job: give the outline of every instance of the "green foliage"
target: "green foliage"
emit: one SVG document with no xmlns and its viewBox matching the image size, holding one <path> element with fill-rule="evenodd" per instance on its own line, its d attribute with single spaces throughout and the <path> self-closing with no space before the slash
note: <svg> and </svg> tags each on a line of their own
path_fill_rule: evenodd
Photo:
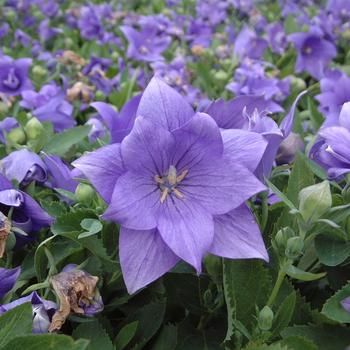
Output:
<svg viewBox="0 0 350 350">
<path fill-rule="evenodd" d="M 4 314 L 0 318 L 0 349 L 11 349 L 10 343 L 17 343 L 17 338 L 32 333 L 32 307 L 30 303 L 25 303 L 11 310 Z"/>
<path fill-rule="evenodd" d="M 60 156 L 64 156 L 67 151 L 73 146 L 84 139 L 88 135 L 91 128 L 91 125 L 85 125 L 83 126 L 78 126 L 74 128 L 69 129 L 59 134 L 55 134 L 45 146 L 44 145 L 43 151 L 48 154 L 54 154 Z"/>
<path fill-rule="evenodd" d="M 225 298 L 227 307 L 228 327 L 226 340 L 230 340 L 234 335 L 236 330 L 240 330 L 236 320 L 244 327 L 249 329 L 254 322 L 255 306 L 261 307 L 266 303 L 271 287 L 271 279 L 268 271 L 259 260 L 234 260 L 224 259 L 223 268 L 223 275 Z"/>
<path fill-rule="evenodd" d="M 323 306 L 322 313 L 330 319 L 342 323 L 350 323 L 350 313 L 343 308 L 341 304 L 341 301 L 350 296 L 350 282 L 343 287 L 343 288 L 338 291 L 330 298 L 327 301 Z"/>
<path fill-rule="evenodd" d="M 88 350 L 88 341 L 81 339 L 74 342 L 70 337 L 63 335 L 58 335 L 54 334 L 50 335 L 42 334 L 40 335 L 34 335 L 20 336 L 14 339 L 5 346 L 0 350 L 24 350 L 22 349 L 31 350 Z"/>
<path fill-rule="evenodd" d="M 78 339 L 87 339 L 89 342 L 85 350 L 113 350 L 115 349 L 112 342 L 103 326 L 96 320 L 80 324 L 73 332 L 73 338 Z"/>
</svg>

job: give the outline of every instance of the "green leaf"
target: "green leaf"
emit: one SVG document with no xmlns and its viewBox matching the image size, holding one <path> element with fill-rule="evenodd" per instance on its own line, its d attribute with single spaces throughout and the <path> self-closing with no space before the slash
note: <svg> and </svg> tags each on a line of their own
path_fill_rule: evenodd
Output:
<svg viewBox="0 0 350 350">
<path fill-rule="evenodd" d="M 114 342 L 115 345 L 118 350 L 123 350 L 129 343 L 134 336 L 137 330 L 138 325 L 139 321 L 134 321 L 124 326 L 119 332 Z"/>
<path fill-rule="evenodd" d="M 75 193 L 71 192 L 70 191 L 58 188 L 54 188 L 55 191 L 61 195 L 61 196 L 66 197 L 71 200 L 75 202 L 76 202 L 76 198 Z"/>
<path fill-rule="evenodd" d="M 290 264 L 289 264 L 285 266 L 284 271 L 288 276 L 298 280 L 307 281 L 311 281 L 319 279 L 325 276 L 327 274 L 325 273 L 312 273 L 304 271 Z"/>
<path fill-rule="evenodd" d="M 20 336 L 32 333 L 32 307 L 30 303 L 26 303 L 21 305 L 3 314 L 0 318 L 0 349 L 3 350 L 5 345 L 12 340 Z"/>
<path fill-rule="evenodd" d="M 350 313 L 344 309 L 340 303 L 342 300 L 350 296 L 350 281 L 343 288 L 338 291 L 330 298 L 327 301 L 324 305 L 321 313 L 325 315 L 329 318 L 335 321 L 345 323 L 350 323 Z"/>
<path fill-rule="evenodd" d="M 333 237 L 321 234 L 315 238 L 315 247 L 317 255 L 321 263 L 328 266 L 337 266 L 343 262 L 349 257 L 350 253 L 350 244 L 343 240 Z"/>
<path fill-rule="evenodd" d="M 285 346 L 281 345 L 283 344 L 277 343 L 268 345 L 266 344 L 261 344 L 251 343 L 247 345 L 243 350 L 291 350 Z"/>
<path fill-rule="evenodd" d="M 294 211 L 297 210 L 296 206 L 289 200 L 287 196 L 280 191 L 274 184 L 267 179 L 265 177 L 265 181 L 268 186 L 272 191 L 275 194 L 292 210 Z"/>
<path fill-rule="evenodd" d="M 105 330 L 100 323 L 96 320 L 93 321 L 82 323 L 74 330 L 73 335 L 74 338 L 77 339 L 81 338 L 89 340 L 89 344 L 86 349 L 89 350 L 113 350 L 115 349 L 109 336 Z"/>
<path fill-rule="evenodd" d="M 81 141 L 89 134 L 91 127 L 90 125 L 85 125 L 83 126 L 78 126 L 56 134 L 52 137 L 50 141 L 46 144 L 44 148 L 44 152 L 48 154 L 54 154 L 59 156 L 63 156 L 72 146 Z"/>
<path fill-rule="evenodd" d="M 83 220 L 87 218 L 92 218 L 96 219 L 96 214 L 91 210 L 82 209 L 80 210 L 72 211 L 57 218 L 55 222 L 51 227 L 51 231 L 56 235 L 60 235 L 66 233 L 75 232 L 79 231 L 80 233 L 82 230 L 81 225 L 80 225 Z"/>
<path fill-rule="evenodd" d="M 79 340 L 74 342 L 72 338 L 64 335 L 50 334 L 44 334 L 36 335 L 32 334 L 30 335 L 17 337 L 10 342 L 4 347 L 0 350 L 61 350 L 87 350 L 88 342 L 84 340 Z"/>
<path fill-rule="evenodd" d="M 311 340 L 307 338 L 299 336 L 293 336 L 286 338 L 280 342 L 281 345 L 285 345 L 290 350 L 317 350 L 319 349 L 315 343 Z"/>
<path fill-rule="evenodd" d="M 56 218 L 57 217 L 65 214 L 66 212 L 66 208 L 64 203 L 50 200 L 43 200 L 45 199 L 39 201 L 44 210 L 50 215 Z"/>
<path fill-rule="evenodd" d="M 310 170 L 309 165 L 305 158 L 299 152 L 296 157 L 291 174 L 290 175 L 288 182 L 287 196 L 294 205 L 294 206 L 298 206 L 298 195 L 301 190 L 306 187 L 314 184 L 314 179 L 313 172 Z"/>
<path fill-rule="evenodd" d="M 136 333 L 129 345 L 130 349 L 137 350 L 144 349 L 144 345 L 153 337 L 160 327 L 163 321 L 165 312 L 165 302 L 157 301 L 159 302 L 152 302 L 148 304 L 143 307 L 136 310 L 135 312 L 128 316 L 126 320 L 125 319 L 126 324 L 136 321 L 139 322 Z"/>
<path fill-rule="evenodd" d="M 305 338 L 309 339 L 314 342 L 319 350 L 342 350 L 346 348 L 350 343 L 350 334 L 348 329 L 340 326 L 326 325 L 303 325 L 290 327 L 285 328 L 281 333 L 283 338 L 288 338 L 292 336 L 296 336 Z M 300 350 L 304 350 L 302 347 Z"/>
<path fill-rule="evenodd" d="M 174 325 L 164 325 L 162 329 L 152 348 L 152 350 L 162 350 L 164 349 L 169 350 L 173 350 L 176 348 L 177 342 L 177 327 Z"/>
<path fill-rule="evenodd" d="M 258 260 L 235 260 L 223 259 L 223 276 L 224 292 L 227 306 L 228 318 L 228 327 L 226 340 L 230 340 L 236 328 L 234 320 L 240 321 L 248 329 L 254 320 L 255 308 L 256 306 L 260 307 L 266 304 L 271 287 L 271 279 L 268 271 L 263 266 L 262 262 Z"/>
<path fill-rule="evenodd" d="M 279 335 L 280 331 L 284 328 L 287 327 L 292 319 L 295 308 L 296 302 L 296 292 L 294 291 L 286 298 L 285 298 L 281 305 L 280 305 L 275 317 L 273 327 L 273 335 L 275 336 Z"/>
<path fill-rule="evenodd" d="M 324 120 L 324 118 L 321 113 L 317 110 L 316 104 L 314 99 L 309 96 L 308 97 L 307 101 L 308 103 L 308 108 L 310 115 L 311 118 L 310 118 L 313 125 L 313 129 L 316 131 L 320 128 Z"/>
<path fill-rule="evenodd" d="M 80 224 L 82 228 L 86 230 L 86 232 L 81 233 L 78 237 L 78 239 L 85 238 L 83 237 L 88 237 L 94 235 L 102 230 L 103 226 L 99 220 L 95 219 L 83 219 Z"/>
</svg>

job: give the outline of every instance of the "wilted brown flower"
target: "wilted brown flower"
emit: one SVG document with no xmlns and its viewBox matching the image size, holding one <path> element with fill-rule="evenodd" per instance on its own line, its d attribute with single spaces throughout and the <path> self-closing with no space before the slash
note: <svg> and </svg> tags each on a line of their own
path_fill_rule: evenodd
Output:
<svg viewBox="0 0 350 350">
<path fill-rule="evenodd" d="M 84 102 L 89 103 L 91 99 L 91 93 L 94 89 L 94 88 L 85 84 L 81 82 L 76 82 L 71 88 L 67 89 L 67 97 L 70 102 L 74 101 L 78 99 L 82 99 Z"/>
<path fill-rule="evenodd" d="M 205 50 L 203 46 L 198 44 L 194 45 L 193 45 L 191 49 L 192 54 L 196 56 L 200 56 L 203 55 L 203 54 Z"/>
<path fill-rule="evenodd" d="M 0 258 L 2 258 L 4 254 L 6 245 L 6 242 L 11 229 L 11 225 L 10 221 L 4 214 L 0 212 Z"/>
<path fill-rule="evenodd" d="M 102 311 L 103 307 L 103 303 L 98 290 L 96 287 L 99 279 L 97 276 L 93 276 L 82 270 L 76 269 L 76 265 L 68 265 L 62 272 L 54 276 L 50 280 L 51 284 L 59 300 L 59 308 L 53 316 L 51 324 L 49 328 L 49 332 L 57 331 L 61 328 L 70 313 L 74 313 L 89 316 L 91 316 L 98 312 Z"/>
<path fill-rule="evenodd" d="M 70 50 L 64 50 L 62 54 L 58 59 L 61 62 L 65 64 L 68 64 L 73 63 L 81 66 L 85 65 L 85 60 L 77 54 Z"/>
</svg>

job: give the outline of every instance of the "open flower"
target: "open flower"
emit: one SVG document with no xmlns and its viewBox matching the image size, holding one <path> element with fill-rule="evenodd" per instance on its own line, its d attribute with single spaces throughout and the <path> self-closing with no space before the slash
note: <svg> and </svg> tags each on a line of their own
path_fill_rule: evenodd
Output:
<svg viewBox="0 0 350 350">
<path fill-rule="evenodd" d="M 239 96 L 226 102 L 221 99 L 214 101 L 204 110 L 215 119 L 219 127 L 226 129 L 239 129 L 248 130 L 262 135 L 268 143 L 262 158 L 255 172 L 255 173 L 261 180 L 265 176 L 269 176 L 271 170 L 273 165 L 279 148 L 281 144 L 290 134 L 292 130 L 295 111 L 297 104 L 301 98 L 306 92 L 304 91 L 298 95 L 289 112 L 279 126 L 269 115 L 269 102 L 264 99 L 264 96 L 248 96 Z"/>
<path fill-rule="evenodd" d="M 72 117 L 73 110 L 73 106 L 65 100 L 65 94 L 56 84 L 47 84 L 42 87 L 39 92 L 31 91 L 25 91 L 22 95 L 23 99 L 20 104 L 23 107 L 31 110 L 33 115 L 42 122 L 52 122 L 55 131 L 59 132 L 72 127 L 77 123 Z"/>
<path fill-rule="evenodd" d="M 27 185 L 33 181 L 36 181 L 40 183 L 44 183 L 47 179 L 47 169 L 44 163 L 41 159 L 37 154 L 26 149 L 21 149 L 13 152 L 1 160 L 1 170 L 4 175 L 10 180 L 16 180 L 20 184 Z"/>
<path fill-rule="evenodd" d="M 60 329 L 71 312 L 88 316 L 92 316 L 103 310 L 103 302 L 101 297 L 97 288 L 98 277 L 91 275 L 85 271 L 78 269 L 76 265 L 70 264 L 63 269 L 61 273 L 51 277 L 50 281 L 59 300 L 59 308 L 53 316 L 49 331 L 52 332 Z"/>
<path fill-rule="evenodd" d="M 289 38 L 294 44 L 297 50 L 298 54 L 295 69 L 297 73 L 299 73 L 305 70 L 314 78 L 319 79 L 323 76 L 323 72 L 326 65 L 337 55 L 336 49 L 333 43 L 325 39 L 322 30 L 317 27 L 312 27 L 308 33 L 294 33 L 289 36 Z"/>
<path fill-rule="evenodd" d="M 134 127 L 121 143 L 103 147 L 77 160 L 72 164 L 85 174 L 109 205 L 103 217 L 121 223 L 120 242 L 120 260 L 125 281 L 129 292 L 134 292 L 161 276 L 181 259 L 191 264 L 200 274 L 202 257 L 209 252 L 231 258 L 268 258 L 260 233 L 251 213 L 244 204 L 250 197 L 265 189 L 253 174 L 266 148 L 266 142 L 261 135 L 242 130 L 226 130 L 222 132 L 212 117 L 204 113 L 194 113 L 189 104 L 174 90 L 155 77 L 145 90 L 140 102 Z"/>
<path fill-rule="evenodd" d="M 330 178 L 335 179 L 340 177 L 345 174 L 350 172 L 350 102 L 343 104 L 338 120 L 339 126 L 322 127 L 318 134 L 318 139 L 311 149 L 310 152 L 310 158 L 314 160 L 326 169 Z"/>
<path fill-rule="evenodd" d="M 5 57 L 0 57 L 0 92 L 4 93 L 8 95 L 15 96 L 26 90 L 32 90 L 33 86 L 28 76 L 28 71 L 32 62 L 32 60 L 28 58 L 22 58 L 15 60 L 7 56 L 3 56 Z"/>
<path fill-rule="evenodd" d="M 162 36 L 158 35 L 157 31 L 152 28 L 146 28 L 140 32 L 132 27 L 128 26 L 121 26 L 120 29 L 123 33 L 127 39 L 129 44 L 127 52 L 127 56 L 132 59 L 149 62 L 152 62 L 165 59 L 161 54 L 166 50 L 169 45 L 171 40 L 169 36 Z"/>
<path fill-rule="evenodd" d="M 57 307 L 54 302 L 45 300 L 39 297 L 37 293 L 33 291 L 30 295 L 20 298 L 9 303 L 8 304 L 0 305 L 0 315 L 1 315 L 22 304 L 30 302 L 32 305 L 33 320 L 32 327 L 32 333 L 47 333 L 51 322 L 52 317 Z"/>
<path fill-rule="evenodd" d="M 36 201 L 26 193 L 22 191 L 14 189 L 11 183 L 2 175 L 0 175 L 0 211 L 7 215 L 12 207 L 11 225 L 20 229 L 29 235 L 27 237 L 16 234 L 17 242 L 17 246 L 20 246 L 34 239 L 33 234 L 37 232 L 42 228 L 51 225 L 52 219 L 39 205 Z"/>
</svg>

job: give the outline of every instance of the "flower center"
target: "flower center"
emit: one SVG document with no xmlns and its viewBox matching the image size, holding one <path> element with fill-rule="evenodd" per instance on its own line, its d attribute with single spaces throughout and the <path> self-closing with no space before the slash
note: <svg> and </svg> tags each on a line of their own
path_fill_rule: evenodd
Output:
<svg viewBox="0 0 350 350">
<path fill-rule="evenodd" d="M 15 73 L 14 68 L 11 68 L 8 73 L 7 77 L 4 81 L 3 79 L 3 84 L 7 87 L 11 89 L 16 89 L 19 85 L 20 84 L 19 80 L 16 76 Z"/>
<path fill-rule="evenodd" d="M 149 53 L 149 49 L 145 46 L 143 45 L 139 47 L 139 53 L 142 54 L 147 54 Z"/>
<path fill-rule="evenodd" d="M 160 176 L 156 175 L 155 180 L 158 185 L 161 192 L 160 203 L 164 203 L 168 195 L 172 193 L 178 198 L 182 199 L 185 196 L 177 189 L 177 185 L 185 178 L 188 173 L 188 170 L 184 170 L 180 175 L 177 175 L 177 172 L 175 166 L 171 165 L 169 168 L 168 173 L 164 176 Z"/>
<path fill-rule="evenodd" d="M 306 46 L 303 50 L 306 55 L 310 55 L 312 52 L 312 48 L 308 46 Z"/>
</svg>

